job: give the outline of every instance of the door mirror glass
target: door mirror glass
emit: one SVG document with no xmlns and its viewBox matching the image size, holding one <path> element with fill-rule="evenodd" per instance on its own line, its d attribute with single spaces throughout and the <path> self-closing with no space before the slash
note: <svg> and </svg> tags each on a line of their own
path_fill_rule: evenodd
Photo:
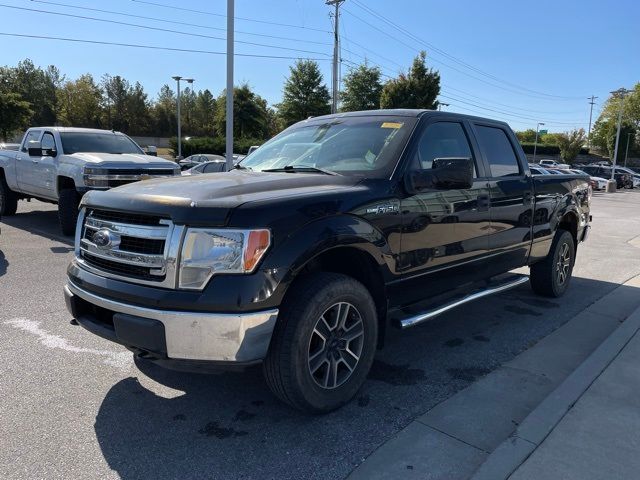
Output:
<svg viewBox="0 0 640 480">
<path fill-rule="evenodd" d="M 28 142 L 28 152 L 29 156 L 35 156 L 40 157 L 44 154 L 43 153 L 41 145 L 41 142 L 36 140 L 32 140 Z"/>
<path fill-rule="evenodd" d="M 435 189 L 468 189 L 472 187 L 474 175 L 474 161 L 470 158 L 434 158 L 431 169 L 411 170 L 406 177 L 405 183 L 408 193 L 415 194 L 426 190 Z"/>
</svg>

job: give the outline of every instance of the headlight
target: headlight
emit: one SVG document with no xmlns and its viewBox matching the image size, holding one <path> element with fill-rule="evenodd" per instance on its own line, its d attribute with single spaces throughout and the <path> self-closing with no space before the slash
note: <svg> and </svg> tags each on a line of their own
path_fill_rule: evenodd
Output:
<svg viewBox="0 0 640 480">
<path fill-rule="evenodd" d="M 223 273 L 239 274 L 252 272 L 270 245 L 270 231 L 265 229 L 249 230 L 215 229 L 189 228 L 186 233 L 182 248 L 179 270 L 179 288 L 202 290 L 214 274 Z"/>
<path fill-rule="evenodd" d="M 86 186 L 93 187 L 109 187 L 109 182 L 108 177 L 109 171 L 105 169 L 93 167 L 84 167 L 84 182 Z"/>
</svg>

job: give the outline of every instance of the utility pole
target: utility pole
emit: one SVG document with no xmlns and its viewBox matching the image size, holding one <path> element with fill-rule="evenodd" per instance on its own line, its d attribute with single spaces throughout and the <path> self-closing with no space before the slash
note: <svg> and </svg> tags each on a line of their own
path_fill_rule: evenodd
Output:
<svg viewBox="0 0 640 480">
<path fill-rule="evenodd" d="M 536 159 L 537 147 L 538 135 L 539 131 L 539 127 L 545 125 L 545 123 L 539 122 L 538 121 L 536 128 L 536 133 L 534 145 L 533 162 L 531 163 L 535 163 Z"/>
<path fill-rule="evenodd" d="M 614 150 L 613 165 L 611 171 L 611 175 L 607 189 L 607 192 L 615 192 L 616 186 L 615 175 L 615 171 L 617 163 L 617 157 L 620 138 L 622 116 L 624 104 L 624 97 L 629 92 L 625 88 L 621 88 L 617 90 L 610 92 L 614 98 L 616 97 L 620 99 L 620 103 L 618 115 L 617 128 L 616 138 Z"/>
<path fill-rule="evenodd" d="M 227 57 L 226 102 L 226 165 L 228 171 L 232 170 L 234 165 L 233 158 L 233 91 L 234 87 L 233 83 L 234 67 L 234 0 L 227 0 Z"/>
<path fill-rule="evenodd" d="M 593 96 L 589 97 L 590 101 L 589 104 L 591 105 L 590 110 L 590 115 L 588 131 L 588 148 L 590 148 L 590 134 L 592 122 L 592 118 L 593 108 L 595 101 L 594 100 L 599 97 Z"/>
<path fill-rule="evenodd" d="M 335 7 L 334 20 L 334 49 L 333 54 L 332 77 L 332 105 L 331 112 L 336 113 L 337 111 L 339 95 L 339 77 L 338 73 L 339 59 L 339 6 L 346 0 L 326 0 L 326 5 L 331 5 Z"/>
</svg>

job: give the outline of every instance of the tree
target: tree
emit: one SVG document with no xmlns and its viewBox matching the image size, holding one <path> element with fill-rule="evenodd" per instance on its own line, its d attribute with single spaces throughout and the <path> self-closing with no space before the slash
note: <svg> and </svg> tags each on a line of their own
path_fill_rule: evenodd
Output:
<svg viewBox="0 0 640 480">
<path fill-rule="evenodd" d="M 615 139 L 617 131 L 617 126 L 618 114 L 620 110 L 620 98 L 612 96 L 607 99 L 604 105 L 602 111 L 594 125 L 591 134 L 591 144 L 607 153 L 611 159 L 613 159 L 615 146 Z M 627 133 L 635 134 L 640 131 L 640 81 L 624 99 L 619 150 L 618 153 L 618 159 L 625 154 Z"/>
<path fill-rule="evenodd" d="M 277 106 L 279 116 L 286 127 L 307 117 L 327 114 L 331 112 L 329 91 L 323 80 L 318 63 L 312 60 L 298 60 L 290 69 L 290 75 L 285 82 L 282 102 Z"/>
<path fill-rule="evenodd" d="M 381 70 L 377 67 L 369 67 L 366 63 L 350 70 L 348 74 L 344 77 L 344 90 L 341 94 L 341 99 L 342 103 L 341 108 L 342 111 L 355 111 L 376 109 L 380 107 L 380 98 L 382 90 L 381 75 Z"/>
<path fill-rule="evenodd" d="M 571 162 L 575 159 L 586 141 L 586 137 L 584 129 L 574 129 L 573 131 L 557 135 L 557 140 L 561 158 L 566 162 Z"/>
<path fill-rule="evenodd" d="M 30 119 L 33 114 L 29 102 L 22 100 L 19 94 L 12 92 L 0 92 L 0 136 L 6 141 L 13 132 L 27 128 Z"/>
<path fill-rule="evenodd" d="M 176 96 L 169 86 L 165 84 L 161 88 L 156 101 L 152 108 L 151 113 L 156 134 L 164 136 L 176 135 L 177 127 L 176 104 Z"/>
<path fill-rule="evenodd" d="M 91 74 L 84 74 L 74 81 L 67 81 L 57 91 L 58 104 L 60 109 L 58 121 L 67 126 L 71 126 L 93 128 L 100 128 L 102 124 L 101 120 L 102 112 L 102 90 L 95 82 Z"/>
<path fill-rule="evenodd" d="M 266 100 L 253 92 L 248 84 L 244 84 L 239 87 L 234 87 L 234 121 L 233 123 L 234 137 L 263 139 L 267 138 L 269 131 L 269 123 Z M 226 130 L 226 91 L 223 91 L 217 100 L 215 116 L 215 129 L 219 136 L 225 136 Z"/>
<path fill-rule="evenodd" d="M 56 67 L 50 66 L 45 70 L 35 66 L 31 59 L 26 59 L 13 68 L 4 68 L 2 72 L 2 82 L 5 86 L 4 90 L 18 94 L 21 99 L 29 103 L 32 114 L 28 122 L 32 125 L 55 125 L 57 118 L 57 104 L 56 91 L 63 79 Z"/>
<path fill-rule="evenodd" d="M 128 126 L 128 133 L 135 135 L 148 135 L 154 133 L 153 130 L 150 111 L 150 103 L 142 85 L 137 81 L 134 86 L 129 89 L 126 96 L 126 114 Z"/>
<path fill-rule="evenodd" d="M 384 86 L 381 95 L 380 104 L 381 108 L 403 108 L 436 109 L 438 105 L 437 97 L 440 93 L 440 76 L 438 72 L 426 67 L 426 52 L 422 51 L 414 60 L 411 68 L 408 74 L 401 73 L 398 78 L 389 80 Z"/>
<path fill-rule="evenodd" d="M 107 112 L 107 122 L 108 128 L 128 133 L 129 129 L 129 124 L 127 114 L 127 99 L 128 93 L 131 88 L 129 82 L 118 75 L 112 77 L 108 74 L 104 74 L 102 81 L 102 86 L 105 93 Z"/>
<path fill-rule="evenodd" d="M 536 132 L 534 129 L 527 129 L 527 130 L 516 132 L 516 135 L 519 141 L 523 143 L 531 143 L 535 142 Z"/>
<path fill-rule="evenodd" d="M 214 131 L 214 122 L 217 104 L 213 95 L 207 88 L 203 91 L 199 91 L 195 98 L 193 114 L 194 133 L 199 136 L 211 136 Z"/>
</svg>

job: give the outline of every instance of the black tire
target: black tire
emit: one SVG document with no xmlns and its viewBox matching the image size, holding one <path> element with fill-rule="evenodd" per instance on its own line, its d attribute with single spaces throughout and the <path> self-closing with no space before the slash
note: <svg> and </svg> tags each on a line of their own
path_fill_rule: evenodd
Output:
<svg viewBox="0 0 640 480">
<path fill-rule="evenodd" d="M 290 406 L 311 413 L 325 413 L 339 408 L 354 397 L 364 382 L 373 362 L 377 343 L 378 323 L 375 305 L 370 293 L 361 283 L 350 277 L 341 274 L 321 272 L 300 279 L 287 294 L 287 298 L 281 307 L 268 354 L 263 364 L 263 372 L 267 383 L 275 395 Z M 341 343 L 358 330 L 357 325 L 362 325 L 362 335 L 348 342 L 358 343 Z M 327 334 L 328 342 L 322 340 L 319 330 Z M 358 355 L 350 354 L 353 349 L 359 352 L 359 359 L 354 360 Z M 339 320 L 342 316 L 350 318 L 341 324 Z M 335 332 L 329 326 L 335 318 Z M 312 373 L 312 369 L 317 363 L 321 366 Z M 348 367 L 345 358 L 350 362 L 357 362 Z M 346 308 L 346 313 L 341 314 L 341 308 Z M 324 315 L 328 320 L 321 324 Z M 349 328 L 342 330 L 349 323 Z"/>
<path fill-rule="evenodd" d="M 549 297 L 559 297 L 563 295 L 567 289 L 571 278 L 572 272 L 575 262 L 575 254 L 576 252 L 574 239 L 571 233 L 565 230 L 559 229 L 554 237 L 550 251 L 547 257 L 543 260 L 531 266 L 530 271 L 530 280 L 531 286 L 535 293 Z"/>
<path fill-rule="evenodd" d="M 64 189 L 59 192 L 58 207 L 59 221 L 63 235 L 68 236 L 72 236 L 75 234 L 76 224 L 78 216 L 78 211 L 80 196 L 75 189 Z"/>
<path fill-rule="evenodd" d="M 11 216 L 15 214 L 17 210 L 18 198 L 17 194 L 10 189 L 8 185 L 4 176 L 0 175 L 0 216 Z"/>
</svg>

